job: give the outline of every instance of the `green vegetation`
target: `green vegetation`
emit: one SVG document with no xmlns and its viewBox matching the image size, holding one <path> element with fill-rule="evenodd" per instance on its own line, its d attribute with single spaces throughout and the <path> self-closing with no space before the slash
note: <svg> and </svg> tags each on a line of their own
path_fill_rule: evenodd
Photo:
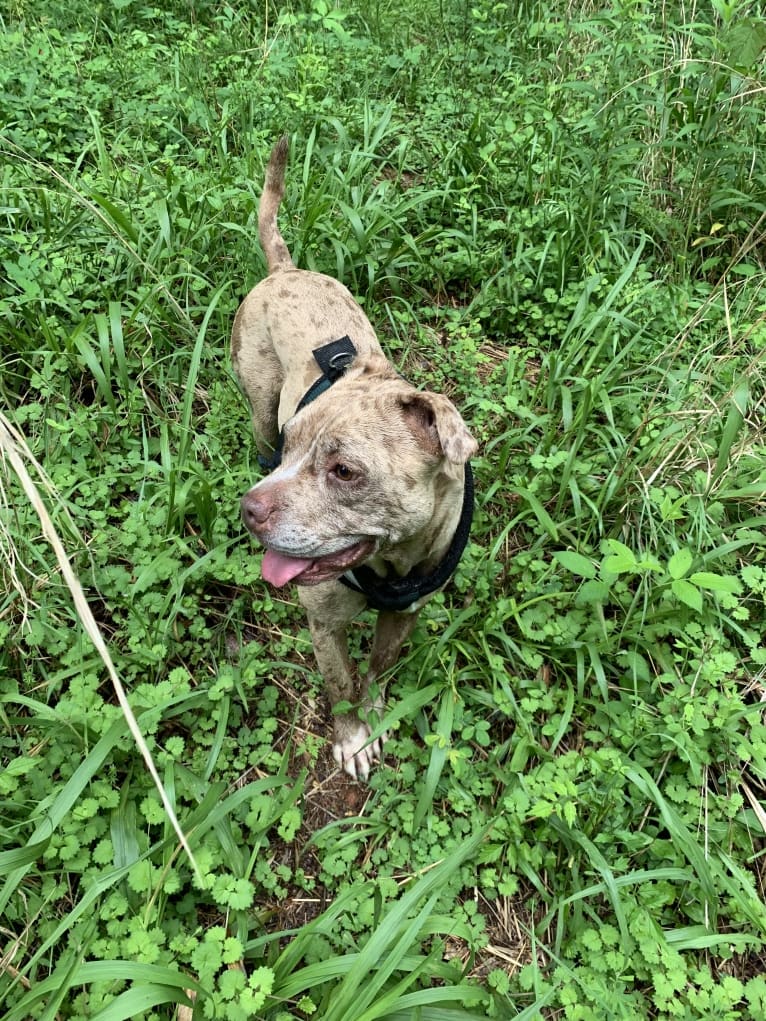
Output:
<svg viewBox="0 0 766 1021">
<path fill-rule="evenodd" d="M 470 1018 L 761 1020 L 766 1013 L 766 810 L 766 289 L 766 109 L 762 4 L 532 1 L 477 5 L 458 0 L 289 0 L 285 2 L 12 0 L 0 18 L 0 562 L 0 1000 L 5 1021 L 190 1017 L 274 1021 L 459 1021 Z M 477 528 L 452 588 L 431 602 L 389 687 L 390 756 L 366 789 L 338 774 L 328 753 L 326 712 L 301 611 L 261 582 L 258 553 L 239 526 L 238 497 L 258 474 L 247 411 L 228 367 L 227 339 L 237 302 L 263 273 L 255 220 L 265 157 L 283 130 L 294 139 L 282 228 L 298 262 L 339 276 L 362 300 L 393 359 L 412 380 L 452 393 L 480 439 Z M 95 620 L 76 604 L 34 501 L 34 479 Z M 112 660 L 165 789 L 163 806 L 103 659 Z M 194 864 L 173 831 L 173 813 L 187 837 Z"/>
</svg>

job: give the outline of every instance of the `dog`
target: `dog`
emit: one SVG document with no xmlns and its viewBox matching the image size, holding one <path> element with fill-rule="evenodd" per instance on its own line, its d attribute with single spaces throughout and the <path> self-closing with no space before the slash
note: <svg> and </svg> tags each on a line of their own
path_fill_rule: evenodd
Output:
<svg viewBox="0 0 766 1021">
<path fill-rule="evenodd" d="M 336 762 L 352 777 L 365 780 L 381 756 L 385 735 L 370 736 L 382 703 L 380 680 L 393 667 L 425 601 L 449 580 L 467 540 L 474 505 L 470 460 L 478 446 L 455 406 L 444 395 L 416 390 L 386 360 L 371 323 L 345 286 L 329 276 L 296 268 L 277 224 L 289 149 L 287 135 L 278 141 L 270 156 L 258 213 L 259 236 L 269 274 L 245 298 L 235 316 L 231 344 L 233 367 L 250 405 L 260 462 L 271 471 L 242 497 L 241 510 L 245 527 L 263 544 L 262 577 L 278 588 L 294 581 L 308 618 L 316 660 L 333 707 L 340 705 L 334 716 L 333 754 Z M 348 650 L 347 627 L 366 605 L 379 611 L 366 677 L 356 680 Z"/>
</svg>

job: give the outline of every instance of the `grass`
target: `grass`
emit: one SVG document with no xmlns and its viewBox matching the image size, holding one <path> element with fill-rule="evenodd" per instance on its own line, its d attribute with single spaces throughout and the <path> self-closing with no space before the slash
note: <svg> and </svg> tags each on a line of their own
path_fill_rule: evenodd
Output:
<svg viewBox="0 0 766 1021">
<path fill-rule="evenodd" d="M 15 2 L 1 21 L 0 314 L 0 749 L 0 1003 L 12 1018 L 422 1019 L 499 1018 L 760 1019 L 766 1009 L 764 874 L 766 553 L 766 301 L 764 297 L 764 37 L 761 4 L 518 4 L 297 2 L 276 9 L 224 4 L 94 5 Z M 297 262 L 341 277 L 363 302 L 393 360 L 412 380 L 450 393 L 480 438 L 476 528 L 452 587 L 430 603 L 388 688 L 389 757 L 365 788 L 337 773 L 326 745 L 327 715 L 304 621 L 292 597 L 267 590 L 237 515 L 239 496 L 258 473 L 246 408 L 228 367 L 227 339 L 238 300 L 265 270 L 255 241 L 257 199 L 269 146 L 286 129 L 294 140 L 282 226 Z"/>
</svg>

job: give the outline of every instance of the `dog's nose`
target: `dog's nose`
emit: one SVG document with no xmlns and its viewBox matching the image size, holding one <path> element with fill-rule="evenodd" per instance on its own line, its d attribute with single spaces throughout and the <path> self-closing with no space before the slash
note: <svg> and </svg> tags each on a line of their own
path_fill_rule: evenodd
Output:
<svg viewBox="0 0 766 1021">
<path fill-rule="evenodd" d="M 241 504 L 241 510 L 243 521 L 249 530 L 255 532 L 266 523 L 273 510 L 273 504 L 255 491 L 251 490 L 242 497 Z"/>
</svg>

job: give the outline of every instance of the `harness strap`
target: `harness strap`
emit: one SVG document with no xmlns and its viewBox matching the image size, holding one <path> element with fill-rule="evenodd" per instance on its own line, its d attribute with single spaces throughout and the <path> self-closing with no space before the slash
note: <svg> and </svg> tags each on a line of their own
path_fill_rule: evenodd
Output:
<svg viewBox="0 0 766 1021">
<path fill-rule="evenodd" d="M 327 390 L 344 374 L 358 352 L 350 339 L 347 335 L 316 349 L 312 353 L 322 373 L 305 394 L 295 409 L 295 414 Z M 258 455 L 258 464 L 265 472 L 271 472 L 281 464 L 284 444 L 284 430 L 280 430 L 276 446 L 270 456 Z"/>
</svg>

